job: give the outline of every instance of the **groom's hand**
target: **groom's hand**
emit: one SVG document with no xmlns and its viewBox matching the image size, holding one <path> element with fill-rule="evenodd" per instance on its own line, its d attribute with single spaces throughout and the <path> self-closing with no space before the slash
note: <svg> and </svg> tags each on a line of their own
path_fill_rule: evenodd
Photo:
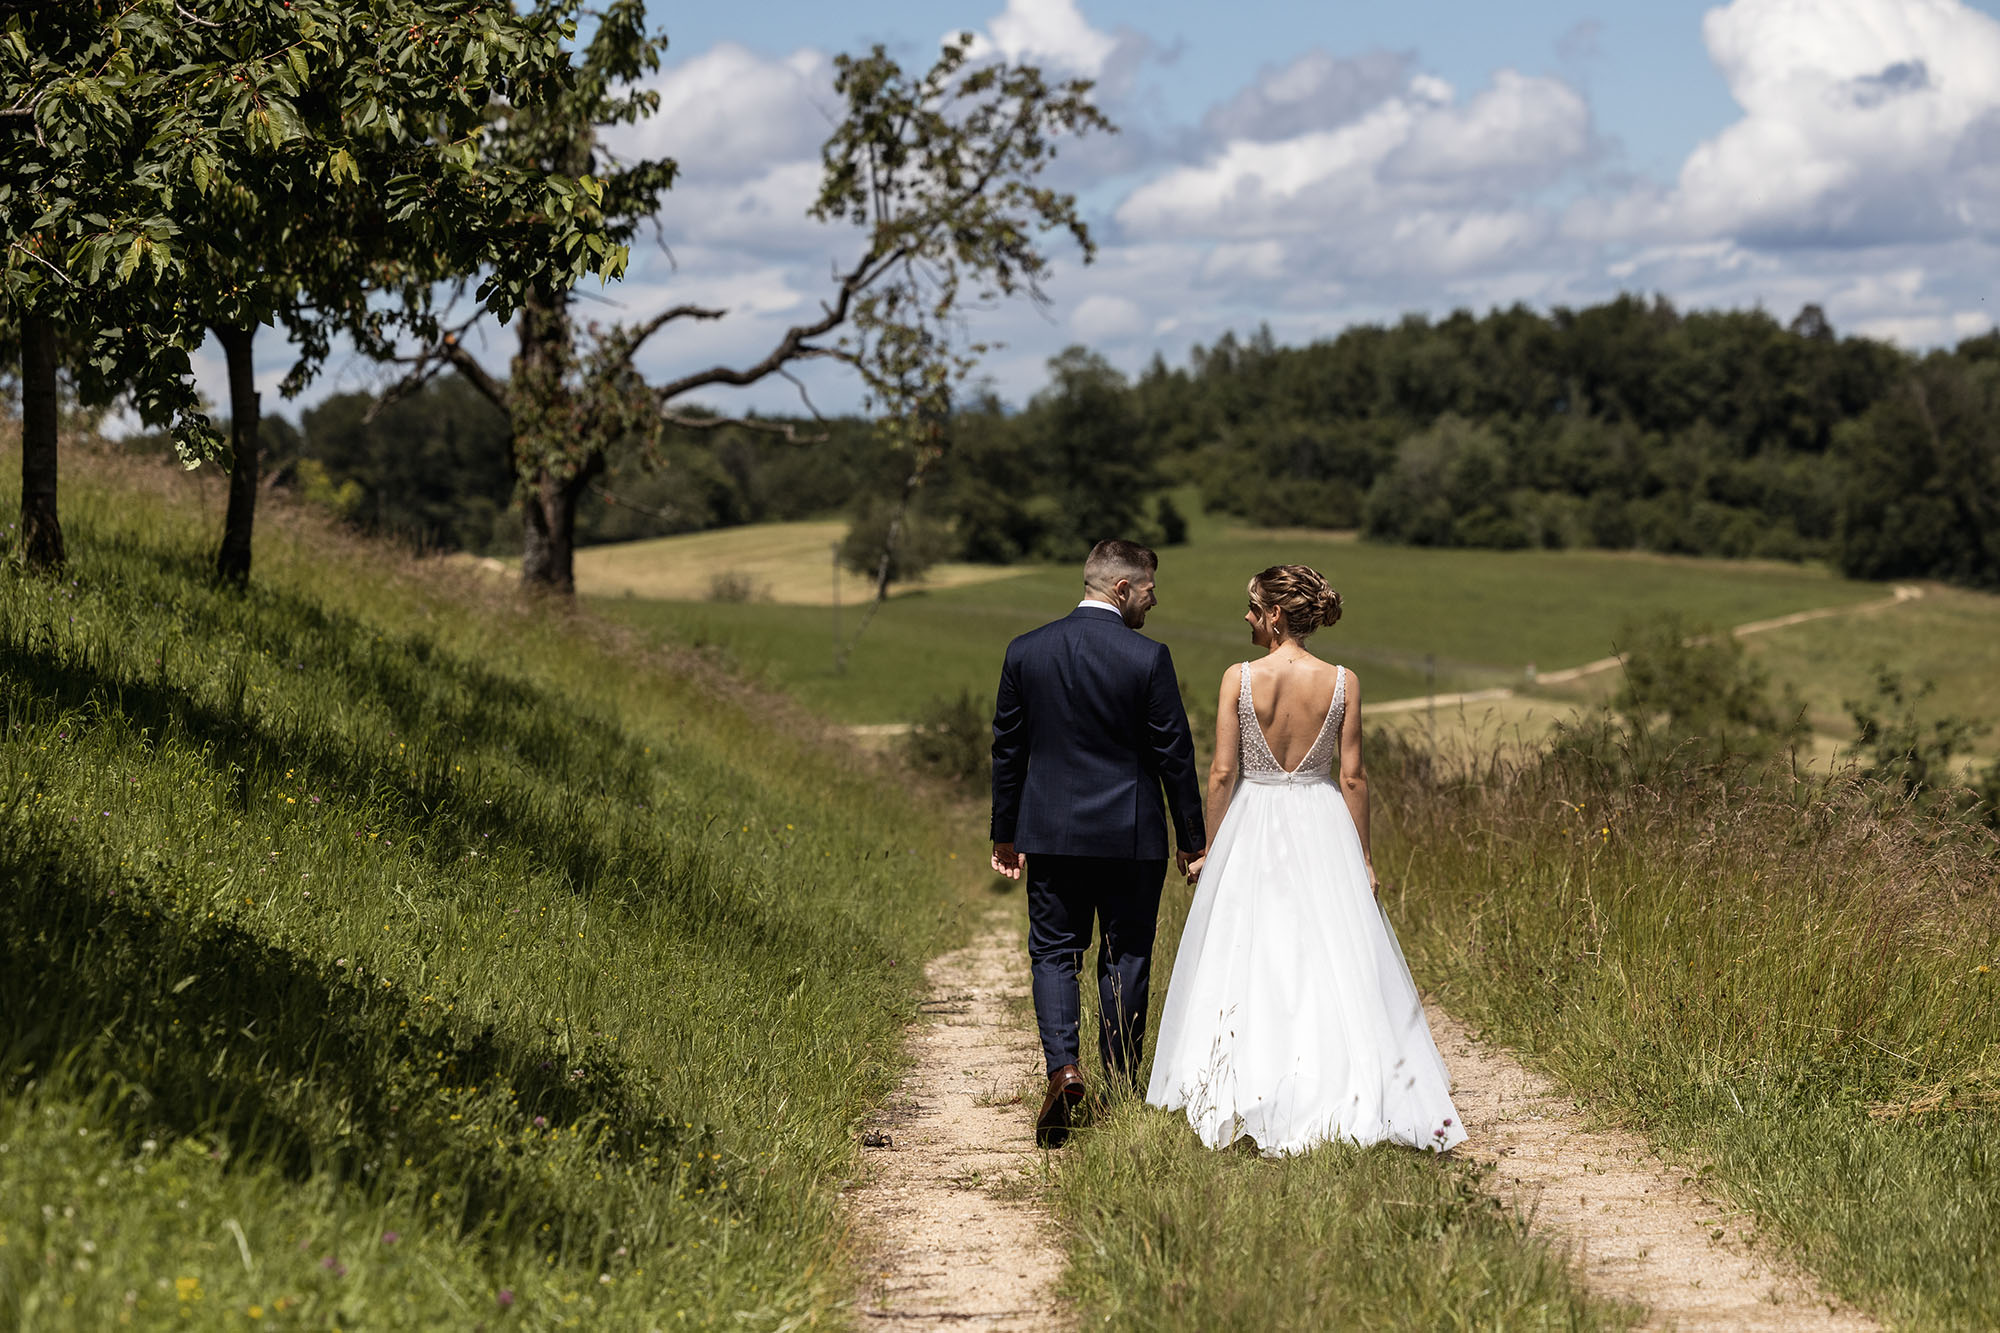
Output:
<svg viewBox="0 0 2000 1333">
<path fill-rule="evenodd" d="M 1205 859 L 1205 848 L 1203 851 L 1191 853 L 1185 850 L 1177 850 L 1176 855 L 1177 868 L 1185 880 L 1192 882 L 1198 876 L 1200 865 Z"/>
<path fill-rule="evenodd" d="M 1022 858 L 1011 842 L 998 842 L 993 845 L 991 861 L 992 867 L 995 872 L 1010 879 L 1019 879 L 1022 874 L 1023 865 Z"/>
</svg>

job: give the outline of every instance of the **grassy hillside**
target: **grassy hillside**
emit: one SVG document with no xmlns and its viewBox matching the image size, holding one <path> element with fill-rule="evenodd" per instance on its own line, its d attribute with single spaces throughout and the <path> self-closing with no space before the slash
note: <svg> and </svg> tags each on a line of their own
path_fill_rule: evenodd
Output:
<svg viewBox="0 0 2000 1333">
<path fill-rule="evenodd" d="M 1986 830 L 1933 822 L 1845 775 L 1794 783 L 1785 770 L 1761 784 L 1714 772 L 1658 775 L 1644 785 L 1621 780 L 1615 764 L 1490 763 L 1451 767 L 1388 747 L 1377 756 L 1380 863 L 1412 967 L 1454 1013 L 1522 1051 L 1592 1111 L 1646 1132 L 1666 1156 L 1727 1198 L 1846 1296 L 1901 1328 L 2000 1327 L 2000 1270 L 1992 1261 L 2000 1224 L 2000 916 L 2000 847 Z"/>
<path fill-rule="evenodd" d="M 1282 560 L 1309 563 L 1325 571 L 1345 595 L 1346 616 L 1314 646 L 1356 668 L 1376 701 L 1425 693 L 1429 657 L 1440 692 L 1521 684 L 1530 663 L 1545 671 L 1604 657 L 1625 617 L 1676 608 L 1698 622 L 1729 625 L 1815 607 L 1877 599 L 1880 586 L 1843 581 L 1811 567 L 1593 552 L 1446 551 L 1376 546 L 1317 532 L 1263 532 L 1204 525 L 1189 545 L 1162 552 L 1159 605 L 1147 631 L 1168 644 L 1193 696 L 1205 698 L 1226 667 L 1252 653 L 1242 619 L 1244 582 L 1255 571 Z M 1080 596 L 1080 573 L 1068 567 L 1038 567 L 1003 581 L 904 595 L 885 605 L 841 677 L 832 672 L 832 614 L 812 607 L 625 599 L 595 601 L 596 608 L 664 640 L 707 645 L 835 720 L 853 723 L 906 722 L 931 697 L 970 691 L 976 700 L 990 698 L 1005 643 L 1014 635 L 1063 613 Z M 674 552 L 671 540 L 656 545 L 662 559 Z"/>
<path fill-rule="evenodd" d="M 0 1327 L 37 1328 L 294 1326 L 435 1329 L 517 1322 L 527 1327 L 805 1326 L 834 1320 L 853 1292 L 836 1192 L 854 1167 L 854 1123 L 889 1087 L 925 957 L 960 933 L 966 874 L 953 853 L 978 834 L 958 813 L 684 657 L 645 653 L 583 620 L 523 611 L 464 580 L 369 551 L 280 512 L 262 519 L 255 586 L 245 595 L 217 591 L 206 576 L 219 495 L 167 472 L 72 453 L 62 496 L 72 565 L 59 580 L 0 571 L 0 880 Z"/>
</svg>

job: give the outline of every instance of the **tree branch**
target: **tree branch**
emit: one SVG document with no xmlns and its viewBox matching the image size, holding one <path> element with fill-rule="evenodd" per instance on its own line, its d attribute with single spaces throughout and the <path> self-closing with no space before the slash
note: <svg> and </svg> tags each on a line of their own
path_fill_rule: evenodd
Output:
<svg viewBox="0 0 2000 1333">
<path fill-rule="evenodd" d="M 447 332 L 440 344 L 413 357 L 397 358 L 398 364 L 408 364 L 414 367 L 408 374 L 380 394 L 364 416 L 364 422 L 372 423 L 385 408 L 422 388 L 443 371 L 448 364 L 504 414 L 512 415 L 508 387 L 493 377 L 462 345 L 461 337 L 480 316 L 475 316 L 458 328 Z"/>
<path fill-rule="evenodd" d="M 708 308 L 691 305 L 680 305 L 665 310 L 634 330 L 630 343 L 618 363 L 621 368 L 629 364 L 643 342 L 668 323 L 681 318 L 692 318 L 700 320 L 716 320 L 725 316 L 726 310 Z"/>
<path fill-rule="evenodd" d="M 678 522 L 682 516 L 675 509 L 656 510 L 619 497 L 599 483 L 591 482 L 589 490 L 607 504 L 632 511 L 659 521 L 670 522 Z"/>
<path fill-rule="evenodd" d="M 662 419 L 669 425 L 697 431 L 708 431 L 729 427 L 737 427 L 757 432 L 783 436 L 789 443 L 824 443 L 829 437 L 825 432 L 809 435 L 799 433 L 797 423 L 745 418 L 721 417 L 690 417 L 662 408 Z"/>
<path fill-rule="evenodd" d="M 791 326 L 765 358 L 741 370 L 720 365 L 682 377 L 657 388 L 654 394 L 662 406 L 690 391 L 713 384 L 742 387 L 754 384 L 795 359 L 827 353 L 807 343 L 846 322 L 855 295 L 908 252 L 904 246 L 884 256 L 872 247 L 841 279 L 834 305 L 823 307 L 823 318 L 810 324 Z"/>
</svg>

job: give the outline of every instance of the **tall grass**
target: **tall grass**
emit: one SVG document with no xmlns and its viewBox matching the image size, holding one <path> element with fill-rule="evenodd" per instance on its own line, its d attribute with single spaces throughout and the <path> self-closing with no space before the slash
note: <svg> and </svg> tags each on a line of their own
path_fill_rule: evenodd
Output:
<svg viewBox="0 0 2000 1333">
<path fill-rule="evenodd" d="M 1456 763 L 1378 743 L 1379 857 L 1413 967 L 1454 1012 L 1521 1050 L 1593 1110 L 1647 1132 L 1666 1155 L 1747 1209 L 1773 1241 L 1795 1253 L 1847 1297 L 1903 1326 L 1972 1328 L 2000 1326 L 2000 909 L 2000 857 L 1990 833 L 1897 807 L 1850 774 L 1818 779 L 1707 768 L 1661 769 L 1644 785 L 1618 779 L 1622 765 L 1555 761 Z"/>
<path fill-rule="evenodd" d="M 1480 1329 L 1589 1331 L 1632 1327 L 1644 1312 L 1593 1296 L 1570 1267 L 1567 1254 L 1530 1230 L 1525 1217 L 1498 1204 L 1477 1164 L 1387 1145 L 1361 1149 L 1336 1144 L 1278 1160 L 1205 1148 L 1182 1118 L 1145 1106 L 1131 1089 L 1111 1087 L 1104 1112 L 1049 1159 L 1042 1193 L 1065 1226 L 1070 1262 L 1065 1289 L 1092 1324 L 1114 1329 L 1211 1333 L 1215 1330 Z M 1192 893 L 1171 879 L 1162 900 L 1147 1058 Z M 1086 1050 L 1085 1073 L 1092 1089 L 1108 1088 L 1093 1048 Z M 1082 1031 L 1096 1030 L 1095 987 L 1084 986 Z M 1085 957 L 1082 976 L 1094 975 L 1094 957 Z"/>
<path fill-rule="evenodd" d="M 71 566 L 60 579 L 0 576 L 0 1326 L 46 1329 L 281 1323 L 308 1328 L 795 1326 L 839 1324 L 851 1289 L 837 1190 L 854 1168 L 854 1124 L 890 1085 L 926 955 L 963 933 L 965 874 L 947 846 L 970 835 L 951 809 L 683 657 L 644 653 L 583 620 L 510 602 L 282 514 L 266 516 L 249 593 L 219 591 L 206 576 L 212 524 L 197 490 L 131 464 L 81 454 L 64 477 Z"/>
</svg>

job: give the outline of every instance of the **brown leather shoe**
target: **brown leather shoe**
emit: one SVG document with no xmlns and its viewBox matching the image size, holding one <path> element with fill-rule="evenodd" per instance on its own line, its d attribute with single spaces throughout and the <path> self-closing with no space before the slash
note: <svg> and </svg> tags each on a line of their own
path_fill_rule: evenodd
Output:
<svg viewBox="0 0 2000 1333">
<path fill-rule="evenodd" d="M 1085 1086 L 1077 1066 L 1072 1064 L 1061 1067 L 1049 1075 L 1047 1096 L 1036 1123 L 1036 1142 L 1039 1147 L 1060 1148 L 1066 1141 L 1075 1117 L 1085 1098 Z"/>
</svg>

